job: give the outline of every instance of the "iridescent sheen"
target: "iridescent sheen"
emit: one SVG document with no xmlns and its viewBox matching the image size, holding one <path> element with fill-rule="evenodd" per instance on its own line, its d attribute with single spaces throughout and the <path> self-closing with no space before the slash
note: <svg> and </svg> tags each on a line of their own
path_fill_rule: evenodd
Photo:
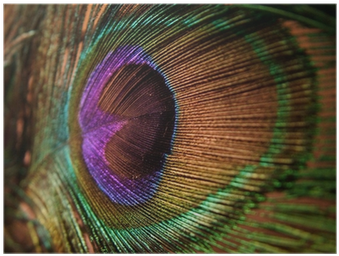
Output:
<svg viewBox="0 0 339 256">
<path fill-rule="evenodd" d="M 122 116 L 123 115 L 109 113 L 101 108 L 99 102 L 104 90 L 113 74 L 123 67 L 130 65 L 146 65 L 155 70 L 156 66 L 148 55 L 139 46 L 125 46 L 117 49 L 113 52 L 110 52 L 102 62 L 94 69 L 89 78 L 85 88 L 81 99 L 79 117 L 79 123 L 82 130 L 82 135 L 83 139 L 82 146 L 83 157 L 90 173 L 95 180 L 99 187 L 113 202 L 125 205 L 133 205 L 144 202 L 150 198 L 155 192 L 158 184 L 161 178 L 162 168 L 166 155 L 163 155 L 160 168 L 140 177 L 124 177 L 118 174 L 112 167 L 105 153 L 109 143 L 118 131 L 138 117 Z M 143 161 L 138 164 L 142 165 Z"/>
</svg>

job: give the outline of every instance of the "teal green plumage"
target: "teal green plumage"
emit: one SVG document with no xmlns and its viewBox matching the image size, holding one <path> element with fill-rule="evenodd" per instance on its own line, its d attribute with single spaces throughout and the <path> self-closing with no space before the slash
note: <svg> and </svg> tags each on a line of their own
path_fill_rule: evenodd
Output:
<svg viewBox="0 0 339 256">
<path fill-rule="evenodd" d="M 319 6 L 195 5 L 6 5 L 4 37 L 5 111 L 5 251 L 33 252 L 229 252 L 233 253 L 334 252 L 336 231 L 335 112 L 335 29 L 334 6 Z"/>
</svg>

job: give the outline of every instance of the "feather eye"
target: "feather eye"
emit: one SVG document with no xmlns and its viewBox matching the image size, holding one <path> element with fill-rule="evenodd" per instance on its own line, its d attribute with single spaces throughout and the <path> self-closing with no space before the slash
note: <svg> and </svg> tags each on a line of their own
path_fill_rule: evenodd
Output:
<svg viewBox="0 0 339 256">
<path fill-rule="evenodd" d="M 297 252 L 333 252 L 335 248 L 334 212 L 335 202 L 335 146 L 332 140 L 335 136 L 335 55 L 333 19 L 312 19 L 311 13 L 323 14 L 308 6 L 289 6 L 157 5 L 6 6 L 6 13 L 25 14 L 17 21 L 7 16 L 5 38 L 12 46 L 20 37 L 20 26 L 32 36 L 14 58 L 9 47 L 5 71 L 6 99 L 6 131 L 10 142 L 8 164 L 16 152 L 25 152 L 26 163 L 22 168 L 24 176 L 16 175 L 21 182 L 17 192 L 8 192 L 18 203 L 7 208 L 7 251 L 13 250 L 13 241 L 17 240 L 14 226 L 19 222 L 8 213 L 28 214 L 28 230 L 25 239 L 33 245 L 32 251 L 88 252 Z M 7 164 L 6 173 L 21 167 L 18 160 L 13 166 Z M 25 86 L 18 95 L 13 94 L 22 82 Z M 17 125 L 16 134 L 10 132 L 15 120 Z M 15 103 L 19 97 L 26 99 L 20 106 Z M 20 132 L 20 120 L 24 120 L 24 132 Z M 33 23 L 25 24 L 32 16 L 36 17 Z M 24 65 L 28 71 L 18 76 Z"/>
<path fill-rule="evenodd" d="M 89 78 L 81 98 L 78 114 L 78 121 L 81 131 L 81 138 L 78 131 L 71 131 L 82 143 L 81 153 L 86 165 L 82 167 L 83 171 L 89 172 L 98 185 L 113 202 L 125 205 L 133 205 L 141 203 L 149 199 L 155 193 L 162 174 L 163 164 L 166 160 L 166 155 L 170 154 L 172 138 L 174 134 L 175 118 L 175 103 L 173 95 L 167 86 L 164 78 L 152 63 L 151 58 L 145 55 L 140 47 L 125 47 L 116 49 L 113 53 L 109 53 L 102 63 L 97 66 Z M 70 117 L 71 121 L 77 117 Z M 74 148 L 76 152 L 80 148 Z"/>
</svg>

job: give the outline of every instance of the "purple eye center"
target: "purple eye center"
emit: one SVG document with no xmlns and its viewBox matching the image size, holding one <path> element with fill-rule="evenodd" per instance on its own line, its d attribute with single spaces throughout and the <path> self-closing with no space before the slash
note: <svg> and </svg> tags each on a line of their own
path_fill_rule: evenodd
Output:
<svg viewBox="0 0 339 256">
<path fill-rule="evenodd" d="M 175 101 L 173 95 L 168 86 L 164 77 L 156 68 L 150 57 L 145 54 L 140 47 L 127 46 L 119 48 L 114 52 L 107 55 L 105 59 L 94 70 L 90 76 L 81 99 L 79 119 L 83 139 L 82 144 L 83 157 L 89 171 L 100 188 L 113 202 L 125 205 L 134 205 L 145 202 L 153 196 L 160 181 L 167 155 L 170 154 L 175 125 Z"/>
</svg>

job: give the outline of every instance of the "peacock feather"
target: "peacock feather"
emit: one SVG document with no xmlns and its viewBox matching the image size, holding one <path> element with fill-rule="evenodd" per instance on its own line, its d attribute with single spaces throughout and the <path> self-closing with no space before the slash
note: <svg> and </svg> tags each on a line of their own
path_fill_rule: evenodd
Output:
<svg viewBox="0 0 339 256">
<path fill-rule="evenodd" d="M 175 253 L 228 252 L 233 253 L 336 252 L 336 57 L 336 24 L 335 5 L 191 5 L 4 5 L 5 162 L 5 252 L 170 252 Z"/>
</svg>

